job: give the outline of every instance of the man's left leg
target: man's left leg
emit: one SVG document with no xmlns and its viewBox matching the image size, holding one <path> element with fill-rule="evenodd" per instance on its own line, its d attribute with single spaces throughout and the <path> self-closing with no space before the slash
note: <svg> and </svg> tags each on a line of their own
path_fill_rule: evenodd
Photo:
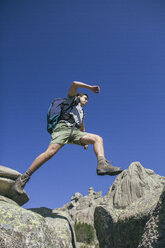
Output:
<svg viewBox="0 0 165 248">
<path fill-rule="evenodd" d="M 61 144 L 50 144 L 45 152 L 44 152 L 37 157 L 33 162 L 29 168 L 24 174 L 19 176 L 16 181 L 14 185 L 14 187 L 18 194 L 23 194 L 24 190 L 24 188 L 26 184 L 29 180 L 32 174 L 37 170 L 47 161 L 51 158 L 61 149 L 63 145 Z"/>
<path fill-rule="evenodd" d="M 103 140 L 99 135 L 93 134 L 88 133 L 80 139 L 82 145 L 93 144 L 94 148 L 94 151 L 96 155 L 98 161 L 97 168 L 97 174 L 100 175 L 116 175 L 122 172 L 122 169 L 119 167 L 115 167 L 110 164 L 106 159 L 104 155 L 104 151 Z"/>
</svg>

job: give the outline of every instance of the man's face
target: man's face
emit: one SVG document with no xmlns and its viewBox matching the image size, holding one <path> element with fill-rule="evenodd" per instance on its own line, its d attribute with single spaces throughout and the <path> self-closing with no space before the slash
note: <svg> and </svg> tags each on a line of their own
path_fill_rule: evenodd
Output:
<svg viewBox="0 0 165 248">
<path fill-rule="evenodd" d="M 81 106 L 87 105 L 86 104 L 88 101 L 88 97 L 85 95 L 84 95 L 80 97 L 80 102 Z"/>
</svg>

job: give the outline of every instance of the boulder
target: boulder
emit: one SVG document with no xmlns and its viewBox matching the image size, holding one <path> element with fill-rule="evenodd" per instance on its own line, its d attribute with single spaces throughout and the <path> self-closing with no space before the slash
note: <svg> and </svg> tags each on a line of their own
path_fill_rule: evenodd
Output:
<svg viewBox="0 0 165 248">
<path fill-rule="evenodd" d="M 20 173 L 10 168 L 4 166 L 0 166 L 0 177 L 2 177 L 10 179 L 16 180 L 19 175 L 22 175 Z"/>
<path fill-rule="evenodd" d="M 130 205 L 135 202 L 139 199 L 144 198 L 150 196 L 156 192 L 160 193 L 162 190 L 163 186 L 165 182 L 165 178 L 155 174 L 153 170 L 147 169 L 144 168 L 140 163 L 141 162 L 134 162 L 129 166 L 128 170 L 123 171 L 116 179 L 112 186 L 110 188 L 106 196 L 106 200 L 108 204 L 112 206 L 116 209 L 122 209 L 126 208 Z"/>
<path fill-rule="evenodd" d="M 9 248 L 23 248 L 21 247 L 28 248 L 52 248 L 56 247 L 61 248 L 76 248 L 75 240 L 74 235 L 74 231 L 70 222 L 69 216 L 63 213 L 61 214 L 60 212 L 52 214 L 51 217 L 44 217 L 37 213 L 31 212 L 33 211 L 23 209 L 22 207 L 18 206 L 2 201 L 0 203 L 0 247 Z"/>
<path fill-rule="evenodd" d="M 4 166 L 0 166 L 0 196 L 1 196 L 5 197 L 14 201 L 21 206 L 29 201 L 29 197 L 25 191 L 24 189 L 24 193 L 21 195 L 19 195 L 15 190 L 13 186 L 14 186 L 15 181 L 20 174 L 20 173 L 14 170 Z M 5 198 L 0 198 L 0 200 L 3 199 Z"/>
<path fill-rule="evenodd" d="M 97 205 L 103 204 L 103 200 L 102 193 L 101 191 L 97 192 L 96 193 L 92 187 L 88 189 L 88 195 L 84 196 L 78 192 L 74 194 L 71 198 L 71 202 L 68 203 L 63 206 L 62 208 L 54 209 L 53 212 L 55 212 L 58 210 L 62 211 L 68 214 L 72 220 L 73 222 L 73 224 L 81 222 L 82 223 L 86 223 L 93 226 L 94 228 L 94 212 Z M 98 247 L 98 242 L 95 231 L 94 233 L 94 245 L 81 244 L 77 243 L 79 247 L 89 247 L 93 248 L 94 247 Z"/>
<path fill-rule="evenodd" d="M 94 213 L 95 207 L 103 202 L 102 192 L 101 191 L 97 192 L 96 193 L 92 187 L 88 189 L 88 195 L 86 196 L 84 196 L 78 192 L 74 194 L 71 198 L 71 202 L 70 202 L 66 204 L 62 207 L 57 209 L 54 209 L 53 212 L 55 212 L 58 210 L 67 212 L 75 224 L 75 222 L 78 222 L 90 224 L 93 226 L 94 226 Z"/>
<path fill-rule="evenodd" d="M 165 247 L 165 243 L 162 237 L 165 237 L 165 203 L 164 199 L 165 191 L 165 178 L 155 174 L 152 170 L 146 169 L 139 162 L 135 162 L 130 165 L 128 169 L 120 173 L 104 198 L 106 205 L 98 206 L 95 208 L 94 219 L 94 223 L 98 239 L 100 244 L 100 248 L 142 248 L 148 247 L 161 248 Z"/>
<path fill-rule="evenodd" d="M 7 203 L 13 204 L 17 206 L 19 206 L 16 202 L 6 197 L 0 195 L 0 201 L 3 201 Z"/>
</svg>

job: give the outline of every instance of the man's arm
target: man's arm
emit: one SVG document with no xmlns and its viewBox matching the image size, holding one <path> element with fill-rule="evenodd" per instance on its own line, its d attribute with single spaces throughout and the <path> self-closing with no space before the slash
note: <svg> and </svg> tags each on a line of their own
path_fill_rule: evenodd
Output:
<svg viewBox="0 0 165 248">
<path fill-rule="evenodd" d="M 68 96 L 71 97 L 76 96 L 77 94 L 77 89 L 79 88 L 83 88 L 88 89 L 95 93 L 99 93 L 100 91 L 100 87 L 98 86 L 92 86 L 81 82 L 75 81 L 73 81 L 71 86 L 69 90 Z"/>
</svg>

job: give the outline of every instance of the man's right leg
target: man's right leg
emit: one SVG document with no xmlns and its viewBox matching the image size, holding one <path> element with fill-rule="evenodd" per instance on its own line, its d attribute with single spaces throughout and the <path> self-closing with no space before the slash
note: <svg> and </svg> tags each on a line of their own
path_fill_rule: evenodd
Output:
<svg viewBox="0 0 165 248">
<path fill-rule="evenodd" d="M 110 164 L 107 160 L 104 155 L 104 150 L 103 139 L 99 136 L 95 134 L 91 134 L 89 133 L 87 134 L 81 138 L 81 143 L 84 145 L 89 144 L 93 144 L 94 148 L 94 151 L 96 155 L 98 161 L 97 168 L 97 174 L 100 175 L 112 175 L 110 176 L 116 175 L 122 172 L 122 169 L 119 167 L 115 167 Z"/>
<path fill-rule="evenodd" d="M 15 183 L 14 187 L 18 194 L 22 194 L 23 192 L 23 190 L 26 184 L 29 180 L 31 175 L 38 169 L 47 161 L 55 155 L 63 145 L 61 144 L 50 144 L 46 151 L 38 156 L 33 162 L 27 171 L 22 175 L 18 177 Z"/>
</svg>

